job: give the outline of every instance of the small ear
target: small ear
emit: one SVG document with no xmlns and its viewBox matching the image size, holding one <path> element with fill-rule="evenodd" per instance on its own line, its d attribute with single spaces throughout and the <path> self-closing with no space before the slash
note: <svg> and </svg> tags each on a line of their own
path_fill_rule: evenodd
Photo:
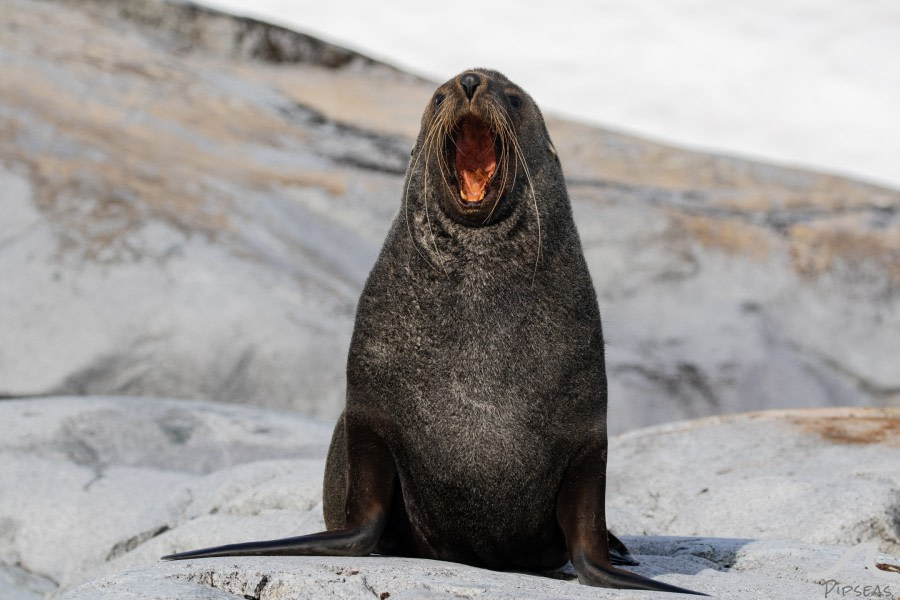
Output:
<svg viewBox="0 0 900 600">
<path fill-rule="evenodd" d="M 548 148 L 550 152 L 553 156 L 558 158 L 558 154 L 552 142 L 553 141 L 548 140 Z"/>
</svg>

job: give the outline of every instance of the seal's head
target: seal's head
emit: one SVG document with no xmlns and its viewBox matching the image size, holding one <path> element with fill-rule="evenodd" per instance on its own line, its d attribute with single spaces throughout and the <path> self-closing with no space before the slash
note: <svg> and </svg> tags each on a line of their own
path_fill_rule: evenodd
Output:
<svg viewBox="0 0 900 600">
<path fill-rule="evenodd" d="M 413 179 L 419 179 L 427 201 L 436 198 L 444 212 L 455 221 L 473 226 L 486 225 L 510 213 L 514 207 L 503 205 L 518 185 L 529 185 L 529 170 L 535 168 L 535 148 L 541 149 L 541 154 L 554 154 L 540 111 L 530 96 L 500 73 L 483 69 L 474 69 L 462 72 L 436 89 L 423 116 L 421 131 L 414 150 L 410 170 Z"/>
</svg>

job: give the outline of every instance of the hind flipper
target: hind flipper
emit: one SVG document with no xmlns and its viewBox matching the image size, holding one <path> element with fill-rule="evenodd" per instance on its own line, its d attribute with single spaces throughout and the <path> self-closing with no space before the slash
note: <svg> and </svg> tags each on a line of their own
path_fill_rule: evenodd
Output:
<svg viewBox="0 0 900 600">
<path fill-rule="evenodd" d="M 605 481 L 606 449 L 605 445 L 588 449 L 571 464 L 565 474 L 557 500 L 557 520 L 564 534 L 570 559 L 582 584 L 608 588 L 648 590 L 703 595 L 699 593 L 644 577 L 612 566 L 609 547 L 610 541 L 605 519 Z"/>
<path fill-rule="evenodd" d="M 243 556 L 316 555 L 339 556 L 361 556 L 369 554 L 377 541 L 384 524 L 384 515 L 379 519 L 373 519 L 359 527 L 322 532 L 308 535 L 272 540 L 232 544 L 189 551 L 163 556 L 161 560 L 179 560 L 223 556 Z"/>
<path fill-rule="evenodd" d="M 619 565 L 636 566 L 640 564 L 630 553 L 628 549 L 623 542 L 616 537 L 613 533 L 608 532 L 610 562 L 614 565 Z"/>
<path fill-rule="evenodd" d="M 380 438 L 364 425 L 355 425 L 348 415 L 345 422 L 346 430 L 348 485 L 346 496 L 346 517 L 343 528 L 302 536 L 271 540 L 226 545 L 172 554 L 162 557 L 163 561 L 219 556 L 282 555 L 364 556 L 372 552 L 386 527 L 395 488 L 396 468 L 391 454 Z"/>
</svg>

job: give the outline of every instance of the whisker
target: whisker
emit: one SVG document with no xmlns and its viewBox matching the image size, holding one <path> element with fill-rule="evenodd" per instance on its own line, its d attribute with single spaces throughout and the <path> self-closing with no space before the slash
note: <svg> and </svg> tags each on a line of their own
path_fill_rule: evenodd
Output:
<svg viewBox="0 0 900 600">
<path fill-rule="evenodd" d="M 505 114 L 501 111 L 491 110 L 490 114 L 492 126 L 500 138 L 501 142 L 501 152 L 504 163 L 501 167 L 503 171 L 503 177 L 501 180 L 501 184 L 497 192 L 495 201 L 489 213 L 483 221 L 482 225 L 488 223 L 498 206 L 506 187 L 506 176 L 508 171 L 506 167 L 508 156 L 507 138 L 509 137 L 509 128 Z"/>
<path fill-rule="evenodd" d="M 516 146 L 518 159 L 521 160 L 523 168 L 531 194 L 536 217 L 537 227 L 537 248 L 534 272 L 532 278 L 532 286 L 534 282 L 542 255 L 542 238 L 540 214 L 533 183 L 529 170 L 520 146 L 515 137 L 512 137 L 512 143 Z"/>
<path fill-rule="evenodd" d="M 436 243 L 436 239 L 430 217 L 429 203 L 428 201 L 429 189 L 428 184 L 429 160 L 432 154 L 432 150 L 436 140 L 442 136 L 436 135 L 429 135 L 426 139 L 426 157 L 423 184 L 424 204 L 425 214 L 429 232 L 434 250 L 436 260 L 438 260 L 442 270 L 449 280 L 449 274 L 444 261 L 441 257 Z"/>
<path fill-rule="evenodd" d="M 412 183 L 413 175 L 426 146 L 424 141 L 415 157 L 413 164 L 409 168 L 409 175 L 405 183 L 403 207 L 405 220 L 410 241 L 417 252 L 428 264 L 434 266 L 417 244 L 412 229 L 409 216 L 409 190 Z"/>
<path fill-rule="evenodd" d="M 439 114 L 431 123 L 425 137 L 412 165 L 409 169 L 410 175 L 407 180 L 404 192 L 404 215 L 410 239 L 418 254 L 430 265 L 434 268 L 438 267 L 429 259 L 416 242 L 412 229 L 409 216 L 409 190 L 412 180 L 412 173 L 414 173 L 423 153 L 426 155 L 425 164 L 423 187 L 425 210 L 434 247 L 437 257 L 437 249 L 434 234 L 431 228 L 427 199 L 428 191 L 427 181 L 428 163 L 428 159 L 433 142 L 437 134 L 441 119 Z M 446 267 L 443 269 L 446 274 Z"/>
<path fill-rule="evenodd" d="M 451 195 L 454 195 L 454 191 L 446 176 L 450 168 L 447 162 L 446 156 L 442 147 L 439 156 L 440 161 L 439 168 L 445 187 Z M 461 151 L 452 134 L 453 127 L 448 118 L 444 118 L 442 125 L 441 138 L 446 139 L 450 139 L 451 143 L 457 148 L 457 151 Z"/>
</svg>

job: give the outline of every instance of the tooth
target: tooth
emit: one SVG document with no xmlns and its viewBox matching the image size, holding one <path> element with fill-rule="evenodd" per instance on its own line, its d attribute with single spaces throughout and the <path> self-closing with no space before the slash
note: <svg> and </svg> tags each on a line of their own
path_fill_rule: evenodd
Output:
<svg viewBox="0 0 900 600">
<path fill-rule="evenodd" d="M 483 190 L 480 195 L 478 199 L 478 201 L 480 201 L 484 199 L 485 195 L 485 191 Z"/>
<path fill-rule="evenodd" d="M 462 199 L 467 201 L 468 199 L 463 190 L 460 190 L 459 192 L 460 196 Z"/>
</svg>

